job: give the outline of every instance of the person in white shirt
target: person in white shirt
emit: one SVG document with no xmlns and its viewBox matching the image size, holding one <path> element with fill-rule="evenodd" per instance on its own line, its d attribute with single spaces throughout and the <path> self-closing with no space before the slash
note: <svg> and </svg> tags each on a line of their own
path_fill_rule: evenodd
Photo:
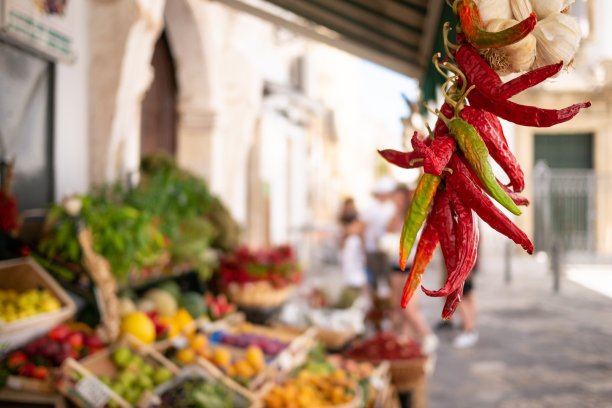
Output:
<svg viewBox="0 0 612 408">
<path fill-rule="evenodd" d="M 365 252 L 364 247 L 364 236 L 365 224 L 358 219 L 358 215 L 353 198 L 347 198 L 344 202 L 340 213 L 339 220 L 342 229 L 340 247 L 340 261 L 344 285 L 353 288 L 361 290 L 368 285 L 368 281 Z"/>
<path fill-rule="evenodd" d="M 384 177 L 377 180 L 373 191 L 374 199 L 362 214 L 360 218 L 365 224 L 364 238 L 367 266 L 373 278 L 373 285 L 376 290 L 381 283 L 388 284 L 390 270 L 386 254 L 381 247 L 381 239 L 387 230 L 388 223 L 395 213 L 395 207 L 393 203 L 390 199 L 392 194 L 396 187 L 396 182 L 389 177 Z"/>
</svg>

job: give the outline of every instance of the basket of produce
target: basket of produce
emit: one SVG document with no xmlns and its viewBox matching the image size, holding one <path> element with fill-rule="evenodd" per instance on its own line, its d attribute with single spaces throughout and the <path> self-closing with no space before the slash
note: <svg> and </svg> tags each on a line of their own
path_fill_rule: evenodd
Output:
<svg viewBox="0 0 612 408">
<path fill-rule="evenodd" d="M 70 325 L 63 323 L 50 330 L 46 335 L 29 342 L 25 346 L 10 353 L 3 363 L 9 374 L 5 385 L 11 389 L 36 392 L 50 392 L 54 390 L 52 380 L 57 370 L 66 359 L 71 358 L 78 359 L 83 358 L 105 347 L 99 337 L 87 326 L 80 324 Z"/>
<path fill-rule="evenodd" d="M 143 343 L 131 336 L 125 336 L 118 342 L 85 358 L 78 362 L 72 359 L 65 360 L 61 368 L 60 377 L 56 383 L 57 389 L 78 406 L 83 407 L 98 407 L 111 406 L 129 407 L 133 405 L 143 406 L 149 401 L 156 387 L 172 379 L 179 371 L 178 367 L 164 357 L 150 346 Z"/>
<path fill-rule="evenodd" d="M 202 367 L 193 365 L 185 368 L 171 381 L 156 388 L 154 397 L 145 405 L 149 408 L 171 408 L 182 407 L 205 408 L 255 408 L 259 406 L 255 395 L 243 390 L 221 376 Z"/>
<path fill-rule="evenodd" d="M 327 361 L 323 348 L 319 346 L 310 348 L 303 356 L 296 369 L 292 369 L 285 376 L 277 378 L 276 382 L 268 385 L 261 393 L 266 408 L 295 407 L 303 407 L 316 408 L 321 407 L 354 408 L 363 406 L 363 389 L 360 384 L 360 379 L 342 368 Z"/>
<path fill-rule="evenodd" d="M 418 382 L 424 378 L 426 371 L 427 358 L 423 353 L 419 345 L 413 341 L 400 341 L 391 333 L 381 332 L 374 337 L 353 343 L 349 349 L 344 353 L 346 357 L 362 361 L 379 362 L 387 360 L 390 362 L 390 368 L 392 384 L 400 391 L 412 389 Z"/>
<path fill-rule="evenodd" d="M 0 261 L 0 355 L 20 346 L 35 338 L 39 337 L 60 323 L 72 317 L 76 309 L 75 304 L 67 294 L 40 265 L 30 257 L 4 261 Z"/>
<path fill-rule="evenodd" d="M 301 272 L 298 266 L 292 248 L 288 246 L 280 246 L 265 250 L 253 251 L 246 247 L 240 247 L 221 258 L 220 263 L 220 277 L 221 283 L 230 300 L 240 307 L 251 308 L 272 308 L 282 305 L 294 291 L 295 286 L 301 279 Z"/>
</svg>

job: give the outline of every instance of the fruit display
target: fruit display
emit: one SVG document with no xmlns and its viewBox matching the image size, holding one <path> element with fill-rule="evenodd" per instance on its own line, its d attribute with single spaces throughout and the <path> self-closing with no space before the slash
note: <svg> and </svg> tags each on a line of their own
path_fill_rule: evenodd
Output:
<svg viewBox="0 0 612 408">
<path fill-rule="evenodd" d="M 317 374 L 307 369 L 303 369 L 298 372 L 296 376 L 287 380 L 281 384 L 274 386 L 264 397 L 265 406 L 269 408 L 312 407 L 317 407 L 332 406 L 350 402 L 359 397 L 359 386 L 357 382 L 347 376 L 346 372 L 342 370 L 336 370 L 329 374 Z"/>
<path fill-rule="evenodd" d="M 164 366 L 157 366 L 144 358 L 140 355 L 135 353 L 127 346 L 119 346 L 112 352 L 111 356 L 112 362 L 116 365 L 117 371 L 113 378 L 109 375 L 105 374 L 98 376 L 99 380 L 106 385 L 130 404 L 136 404 L 145 390 L 153 390 L 155 386 L 170 380 L 174 375 L 170 369 Z"/>
<path fill-rule="evenodd" d="M 405 360 L 425 357 L 419 344 L 411 340 L 401 341 L 397 339 L 395 335 L 389 332 L 380 332 L 374 337 L 364 340 L 354 342 L 348 350 L 343 354 L 347 357 L 359 360 L 379 361 L 384 360 Z"/>
<path fill-rule="evenodd" d="M 13 289 L 0 289 L 0 320 L 8 323 L 43 313 L 56 311 L 61 308 L 61 303 L 48 289 L 32 289 L 19 293 Z"/>
<path fill-rule="evenodd" d="M 20 349 L 11 353 L 5 361 L 6 366 L 10 374 L 44 380 L 49 379 L 49 370 L 58 367 L 68 358 L 80 359 L 105 347 L 99 337 L 87 330 L 76 329 L 66 324 L 61 324 L 54 328 L 46 335 L 30 342 Z"/>
<path fill-rule="evenodd" d="M 254 345 L 261 349 L 267 356 L 275 356 L 288 346 L 288 343 L 275 338 L 271 338 L 267 336 L 253 333 L 235 333 L 237 334 L 223 332 L 219 335 L 221 343 L 235 347 L 244 348 Z"/>
<path fill-rule="evenodd" d="M 207 382 L 197 379 L 189 379 L 182 382 L 161 395 L 161 401 L 160 408 L 190 407 L 197 408 L 234 408 L 234 399 L 230 390 L 224 384 Z"/>
<path fill-rule="evenodd" d="M 223 346 L 217 343 L 210 342 L 207 336 L 201 333 L 192 332 L 173 342 L 173 345 L 165 351 L 165 356 L 181 366 L 190 364 L 196 362 L 198 357 L 204 358 L 212 363 L 230 377 L 240 384 L 247 385 L 254 377 L 263 372 L 267 365 L 266 358 L 262 349 L 257 345 L 250 345 L 244 350 L 240 350 Z"/>
<path fill-rule="evenodd" d="M 189 313 L 194 319 L 199 317 L 205 314 L 206 310 L 203 298 L 201 294 L 196 292 L 186 292 L 182 293 L 179 302 L 180 307 L 186 309 Z"/>
<path fill-rule="evenodd" d="M 220 319 L 236 311 L 236 306 L 228 301 L 226 296 L 224 294 L 220 294 L 216 296 L 208 291 L 204 296 L 204 300 L 207 311 L 207 316 L 211 321 L 215 321 Z"/>
</svg>

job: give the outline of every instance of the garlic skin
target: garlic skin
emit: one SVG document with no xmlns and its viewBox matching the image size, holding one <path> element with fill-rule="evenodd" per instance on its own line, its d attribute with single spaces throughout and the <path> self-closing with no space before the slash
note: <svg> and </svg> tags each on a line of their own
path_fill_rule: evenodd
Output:
<svg viewBox="0 0 612 408">
<path fill-rule="evenodd" d="M 478 6 L 481 18 L 484 26 L 491 20 L 495 18 L 505 18 L 509 19 L 512 18 L 512 11 L 510 5 L 510 0 L 475 0 L 476 5 Z"/>
<path fill-rule="evenodd" d="M 537 39 L 536 58 L 532 69 L 551 64 L 553 64 L 563 61 L 564 66 L 568 66 L 573 60 L 575 54 L 579 48 L 581 37 L 581 32 L 578 22 L 572 17 L 568 15 L 560 13 L 556 13 L 538 22 L 531 34 Z"/>
<path fill-rule="evenodd" d="M 487 61 L 498 74 L 504 75 L 526 71 L 531 68 L 536 57 L 536 38 L 531 33 L 517 43 L 496 49 L 490 49 L 484 54 Z M 513 19 L 492 19 L 486 26 L 486 30 L 492 32 L 498 32 L 510 27 L 518 23 L 518 21 Z"/>
<path fill-rule="evenodd" d="M 531 0 L 533 10 L 536 14 L 538 21 L 546 18 L 552 15 L 559 13 L 563 10 L 570 6 L 576 0 Z"/>
<path fill-rule="evenodd" d="M 510 0 L 510 4 L 513 16 L 512 18 L 517 19 L 515 20 L 521 21 L 525 19 L 530 16 L 533 11 L 533 7 L 531 1 L 532 0 Z"/>
</svg>

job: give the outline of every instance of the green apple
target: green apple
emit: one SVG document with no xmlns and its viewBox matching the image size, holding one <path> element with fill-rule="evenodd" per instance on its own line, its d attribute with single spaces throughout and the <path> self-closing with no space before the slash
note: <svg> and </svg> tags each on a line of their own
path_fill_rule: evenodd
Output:
<svg viewBox="0 0 612 408">
<path fill-rule="evenodd" d="M 154 385 L 153 381 L 150 377 L 143 373 L 142 373 L 137 376 L 137 378 L 136 383 L 143 389 L 152 389 Z"/>
<path fill-rule="evenodd" d="M 160 367 L 154 372 L 153 377 L 153 381 L 154 381 L 156 385 L 160 384 L 169 380 L 172 378 L 172 374 L 170 370 L 165 367 Z"/>
<path fill-rule="evenodd" d="M 132 357 L 132 352 L 128 347 L 124 346 L 120 346 L 113 352 L 112 357 L 114 362 L 121 368 L 125 367 L 131 361 Z"/>
<path fill-rule="evenodd" d="M 127 389 L 129 388 L 136 378 L 136 374 L 130 371 L 122 371 L 117 378 L 120 383 Z"/>
<path fill-rule="evenodd" d="M 141 372 L 145 374 L 150 377 L 153 375 L 155 368 L 154 370 L 154 366 L 148 363 L 144 363 L 141 368 Z"/>
</svg>

